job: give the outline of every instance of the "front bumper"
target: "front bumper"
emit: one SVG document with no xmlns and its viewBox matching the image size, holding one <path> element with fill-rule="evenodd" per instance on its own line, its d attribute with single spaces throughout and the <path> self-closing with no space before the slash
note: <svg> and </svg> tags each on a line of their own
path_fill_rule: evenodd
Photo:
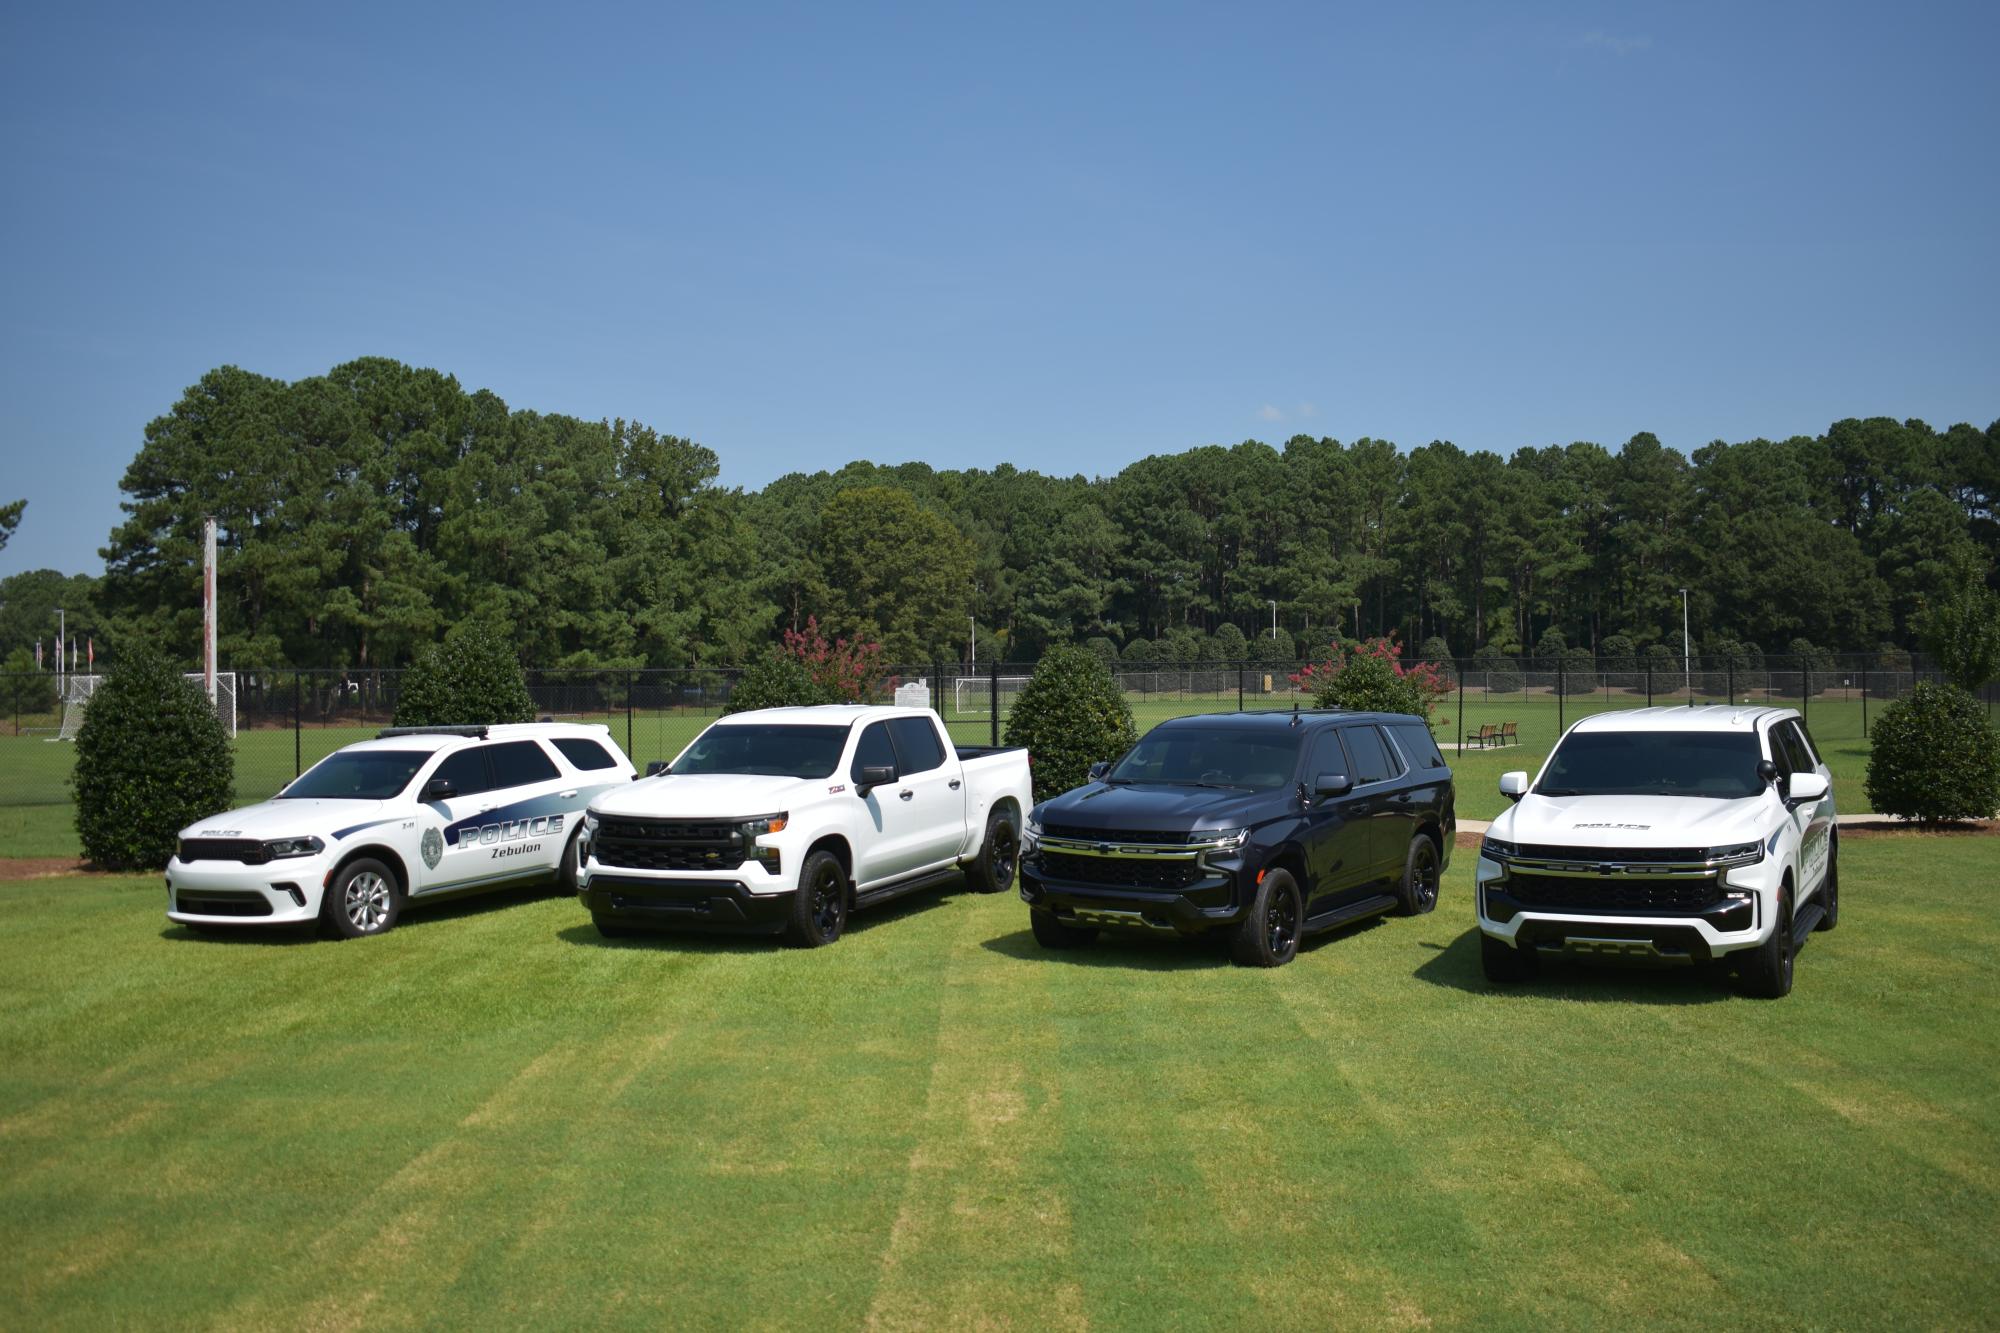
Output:
<svg viewBox="0 0 2000 1333">
<path fill-rule="evenodd" d="M 1507 866 L 1481 854 L 1475 868 L 1477 917 L 1481 932 L 1514 945 L 1586 958 L 1660 962 L 1704 962 L 1765 943 L 1774 927 L 1775 891 L 1762 884 L 1769 862 L 1728 871 L 1717 879 L 1714 900 L 1693 906 L 1671 909 L 1593 906 L 1591 885 L 1604 886 L 1607 898 L 1632 883 L 1629 879 L 1574 876 L 1568 882 L 1580 886 L 1572 901 L 1557 907 L 1511 890 Z"/>
<path fill-rule="evenodd" d="M 1050 876 L 1038 856 L 1022 861 L 1019 873 L 1019 896 L 1032 908 L 1050 913 L 1070 925 L 1193 935 L 1240 921 L 1244 909 L 1235 890 L 1235 872 L 1209 873 L 1184 889 L 1162 890 L 1119 885 L 1081 883 Z"/>
<path fill-rule="evenodd" d="M 756 892 L 742 876 L 666 875 L 650 876 L 610 869 L 591 870 L 578 895 L 594 918 L 640 928 L 701 930 L 745 934 L 768 934 L 780 932 L 790 912 L 796 889 Z"/>
<path fill-rule="evenodd" d="M 175 856 L 167 865 L 168 918 L 174 922 L 221 926 L 261 926 L 299 924 L 318 920 L 325 879 L 333 864 L 332 858 L 325 855 L 278 860 L 256 865 L 225 861 L 201 861 L 188 865 Z"/>
</svg>

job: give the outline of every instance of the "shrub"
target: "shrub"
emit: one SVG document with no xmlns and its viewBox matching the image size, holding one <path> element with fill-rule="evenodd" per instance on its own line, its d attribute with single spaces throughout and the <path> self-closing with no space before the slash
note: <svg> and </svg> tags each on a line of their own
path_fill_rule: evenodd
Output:
<svg viewBox="0 0 2000 1333">
<path fill-rule="evenodd" d="M 1439 663 L 1448 663 L 1452 657 L 1448 641 L 1441 636 L 1433 635 L 1424 639 L 1419 650 L 1419 659 Z"/>
<path fill-rule="evenodd" d="M 22 648 L 14 650 L 0 667 L 0 707 L 10 716 L 37 716 L 53 712 L 58 701 L 54 674 L 40 670 L 36 665 L 33 654 Z"/>
<path fill-rule="evenodd" d="M 1109 670 L 1116 671 L 1120 658 L 1118 646 L 1107 636 L 1093 636 L 1086 640 L 1084 647 L 1101 661 Z"/>
<path fill-rule="evenodd" d="M 725 714 L 776 707 L 807 706 L 842 702 L 834 691 L 814 680 L 799 658 L 781 648 L 773 648 L 749 667 L 735 683 L 724 710 Z"/>
<path fill-rule="evenodd" d="M 1488 647 L 1480 651 L 1473 660 L 1473 669 L 1483 681 L 1489 694 L 1520 692 L 1524 685 L 1518 662 L 1511 656 Z"/>
<path fill-rule="evenodd" d="M 1391 640 L 1377 637 L 1341 657 L 1335 656 L 1320 664 L 1308 666 L 1292 677 L 1294 684 L 1313 693 L 1315 707 L 1402 713 L 1428 719 L 1435 701 L 1450 690 L 1440 681 L 1434 664 L 1422 663 L 1406 668 L 1400 663 L 1401 645 Z"/>
<path fill-rule="evenodd" d="M 229 808 L 234 798 L 233 750 L 224 727 L 203 692 L 163 658 L 143 646 L 125 652 L 95 690 L 76 739 L 72 781 L 76 800 L 76 825 L 85 857 L 101 867 L 117 870 L 162 869 L 175 850 L 177 833 L 185 826 Z"/>
<path fill-rule="evenodd" d="M 1983 570 L 1961 567 L 1951 588 L 1925 605 L 1917 622 L 1922 642 L 1948 680 L 1966 691 L 1975 691 L 2000 674 L 2000 595 L 1987 588 Z"/>
<path fill-rule="evenodd" d="M 1007 745 L 1026 747 L 1032 759 L 1033 796 L 1037 803 L 1085 783 L 1091 763 L 1116 759 L 1137 740 L 1130 707 L 1103 663 L 1086 650 L 1070 645 L 1054 645 L 1045 653 L 1016 700 L 1006 724 L 1005 738 Z"/>
<path fill-rule="evenodd" d="M 838 638 L 829 641 L 820 630 L 815 617 L 808 617 L 806 631 L 786 630 L 783 637 L 783 651 L 795 659 L 814 682 L 832 695 L 830 702 L 865 702 L 870 699 L 880 678 L 883 649 L 879 643 L 854 641 Z M 991 660 L 982 653 L 978 661 Z"/>
<path fill-rule="evenodd" d="M 1564 695 L 1576 695 L 1594 693 L 1599 686 L 1600 679 L 1597 670 L 1597 659 L 1588 649 L 1580 646 L 1566 649 L 1559 658 L 1562 670 L 1561 687 Z"/>
<path fill-rule="evenodd" d="M 1799 677 L 1799 692 L 1805 697 L 1817 696 L 1826 689 L 1837 667 L 1832 654 L 1819 648 L 1806 638 L 1798 637 L 1789 641 L 1788 652 L 1794 658 Z"/>
<path fill-rule="evenodd" d="M 1865 782 L 1866 795 L 1875 810 L 1930 824 L 1992 816 L 2000 806 L 2000 740 L 1986 720 L 1983 708 L 1969 693 L 1955 686 L 1924 682 L 1885 707 L 1871 729 L 1872 747 Z"/>
<path fill-rule="evenodd" d="M 1554 659 L 1561 657 L 1568 649 L 1566 637 L 1556 625 L 1550 625 L 1538 638 L 1533 655 L 1539 659 L 1546 659 L 1552 665 Z"/>
<path fill-rule="evenodd" d="M 450 726 L 511 723 L 534 720 L 534 706 L 514 650 L 483 626 L 469 625 L 451 634 L 444 642 L 424 648 L 401 681 L 392 722 L 398 726 Z"/>
<path fill-rule="evenodd" d="M 1211 650 L 1215 661 L 1235 663 L 1246 661 L 1249 655 L 1248 640 L 1242 629 L 1232 622 L 1226 622 L 1214 633 Z"/>
</svg>

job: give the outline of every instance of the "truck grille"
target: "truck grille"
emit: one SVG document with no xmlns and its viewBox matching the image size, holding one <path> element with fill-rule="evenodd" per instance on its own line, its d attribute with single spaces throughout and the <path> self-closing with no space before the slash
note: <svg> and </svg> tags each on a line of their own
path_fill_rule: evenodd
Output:
<svg viewBox="0 0 2000 1333">
<path fill-rule="evenodd" d="M 1194 861 L 1186 859 L 1159 862 L 1130 858 L 1069 855 L 1045 851 L 1041 857 L 1041 869 L 1047 878 L 1068 882 L 1152 891 L 1180 891 L 1191 887 L 1200 879 L 1201 871 Z"/>
<path fill-rule="evenodd" d="M 730 870 L 740 867 L 744 858 L 743 839 L 734 824 L 714 821 L 677 821 L 602 819 L 593 840 L 592 855 L 603 866 L 663 871 Z"/>
<path fill-rule="evenodd" d="M 1190 835 L 1182 831 L 1136 830 L 1128 829 L 1095 829 L 1055 824 L 1044 827 L 1043 833 L 1045 837 L 1096 844 L 1101 843 L 1165 846 L 1185 846 L 1190 840 Z"/>
<path fill-rule="evenodd" d="M 1520 859 L 1598 863 L 1655 863 L 1700 864 L 1708 859 L 1709 848 L 1613 848 L 1548 845 L 1521 845 L 1516 849 Z"/>
<path fill-rule="evenodd" d="M 1656 879 L 1619 876 L 1573 877 L 1512 873 L 1499 887 L 1526 908 L 1559 912 L 1590 913 L 1656 913 L 1693 914 L 1716 904 L 1721 894 L 1717 877 Z"/>
<path fill-rule="evenodd" d="M 236 917 L 264 917 L 272 914 L 272 908 L 268 900 L 260 893 L 247 891 L 205 890 L 176 889 L 175 906 L 179 912 L 196 915 Z"/>
<path fill-rule="evenodd" d="M 179 846 L 179 858 L 184 864 L 199 861 L 231 861 L 247 864 L 267 864 L 270 857 L 262 841 L 239 839 L 181 839 Z"/>
</svg>

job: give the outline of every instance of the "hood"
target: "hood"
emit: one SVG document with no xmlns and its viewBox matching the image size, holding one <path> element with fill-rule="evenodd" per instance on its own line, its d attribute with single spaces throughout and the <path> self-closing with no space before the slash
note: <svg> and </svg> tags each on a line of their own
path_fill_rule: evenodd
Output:
<svg viewBox="0 0 2000 1333">
<path fill-rule="evenodd" d="M 371 800 L 295 799 L 273 800 L 208 817 L 184 828 L 179 835 L 184 838 L 221 837 L 265 840 L 285 837 L 338 834 L 380 819 L 385 802 Z"/>
<path fill-rule="evenodd" d="M 1711 847 L 1760 840 L 1769 822 L 1762 815 L 1769 792 L 1757 796 L 1732 800 L 1657 796 L 1602 796 L 1546 797 L 1530 794 L 1492 823 L 1491 837 L 1520 844 L 1590 847 L 1603 849 Z"/>
<path fill-rule="evenodd" d="M 821 779 L 803 779 L 781 776 L 737 774 L 662 775 L 611 788 L 593 799 L 588 807 L 594 814 L 652 818 L 741 818 L 786 811 L 790 805 L 828 795 L 835 788 L 847 787 L 842 775 Z"/>
<path fill-rule="evenodd" d="M 1045 830 L 1058 825 L 1091 831 L 1153 831 L 1182 834 L 1197 830 L 1241 827 L 1269 816 L 1274 793 L 1172 785 L 1090 783 L 1051 799 L 1040 807 L 1040 818 Z"/>
</svg>

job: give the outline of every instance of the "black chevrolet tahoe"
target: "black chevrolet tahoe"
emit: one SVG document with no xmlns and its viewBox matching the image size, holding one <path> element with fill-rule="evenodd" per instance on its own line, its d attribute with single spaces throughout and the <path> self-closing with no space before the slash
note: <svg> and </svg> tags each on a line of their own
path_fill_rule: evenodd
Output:
<svg viewBox="0 0 2000 1333">
<path fill-rule="evenodd" d="M 1182 717 L 1159 724 L 1116 762 L 1093 767 L 1089 783 L 1036 806 L 1025 823 L 1019 885 L 1037 942 L 1052 950 L 1088 945 L 1103 927 L 1193 936 L 1225 934 L 1235 961 L 1246 966 L 1280 966 L 1294 957 L 1302 936 L 1391 910 L 1413 915 L 1433 909 L 1455 835 L 1453 776 L 1423 720 L 1399 713 L 1250 712 Z"/>
</svg>

